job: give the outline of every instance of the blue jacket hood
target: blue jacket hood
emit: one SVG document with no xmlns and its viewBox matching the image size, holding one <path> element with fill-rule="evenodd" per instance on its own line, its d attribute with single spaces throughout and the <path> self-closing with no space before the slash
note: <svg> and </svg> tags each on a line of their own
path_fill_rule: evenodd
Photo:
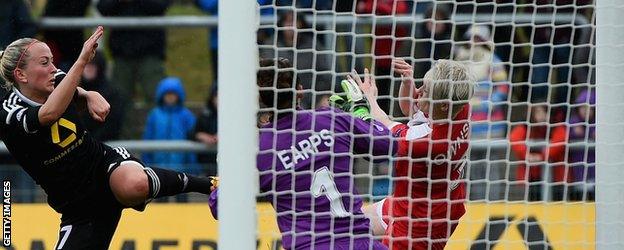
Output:
<svg viewBox="0 0 624 250">
<path fill-rule="evenodd" d="M 163 98 L 165 94 L 169 92 L 173 92 L 177 94 L 179 99 L 178 104 L 179 105 L 183 104 L 185 100 L 185 92 L 182 83 L 181 79 L 177 77 L 167 77 L 160 81 L 156 93 L 156 102 L 160 107 L 163 103 Z"/>
</svg>

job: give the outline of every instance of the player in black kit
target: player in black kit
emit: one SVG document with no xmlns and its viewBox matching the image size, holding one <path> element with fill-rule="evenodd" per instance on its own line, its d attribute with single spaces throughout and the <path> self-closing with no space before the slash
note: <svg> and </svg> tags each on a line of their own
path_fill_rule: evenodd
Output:
<svg viewBox="0 0 624 250">
<path fill-rule="evenodd" d="M 81 54 L 66 75 L 52 64 L 52 53 L 46 44 L 35 39 L 25 38 L 14 41 L 4 51 L 0 51 L 0 73 L 10 89 L 1 101 L 0 118 L 0 136 L 13 156 L 23 168 L 47 193 L 49 205 L 62 215 L 58 242 L 55 249 L 107 249 L 118 224 L 123 208 L 133 208 L 142 211 L 147 203 L 155 198 L 189 192 L 210 193 L 210 178 L 193 176 L 164 169 L 146 167 L 123 148 L 112 148 L 94 139 L 79 121 L 76 102 L 85 101 L 89 113 L 95 120 L 104 121 L 111 107 L 98 92 L 85 91 L 77 85 L 85 66 L 95 55 L 98 40 L 103 34 L 103 27 L 98 27 L 91 37 L 85 41 Z"/>
</svg>

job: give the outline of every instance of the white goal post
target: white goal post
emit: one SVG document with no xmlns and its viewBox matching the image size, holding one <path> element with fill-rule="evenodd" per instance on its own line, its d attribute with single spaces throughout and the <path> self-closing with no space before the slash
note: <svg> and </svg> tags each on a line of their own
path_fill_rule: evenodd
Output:
<svg viewBox="0 0 624 250">
<path fill-rule="evenodd" d="M 220 197 L 227 197 L 220 200 L 218 206 L 220 220 L 219 227 L 219 249 L 256 249 L 256 227 L 255 212 L 258 181 L 255 165 L 258 144 L 256 122 L 256 113 L 258 109 L 256 79 L 257 59 L 256 32 L 258 26 L 256 1 L 250 0 L 240 1 L 219 1 L 219 70 L 219 92 L 220 90 L 218 124 L 220 141 L 218 147 L 218 169 L 221 180 L 219 193 Z"/>
<path fill-rule="evenodd" d="M 622 13 L 624 13 L 624 2 L 616 0 L 598 0 L 597 4 L 596 25 L 596 50 L 597 116 L 596 120 L 597 130 L 597 142 L 596 155 L 597 159 L 596 176 L 596 247 L 600 250 L 624 248 L 624 152 L 624 80 L 624 30 L 624 26 L 622 22 Z"/>
</svg>

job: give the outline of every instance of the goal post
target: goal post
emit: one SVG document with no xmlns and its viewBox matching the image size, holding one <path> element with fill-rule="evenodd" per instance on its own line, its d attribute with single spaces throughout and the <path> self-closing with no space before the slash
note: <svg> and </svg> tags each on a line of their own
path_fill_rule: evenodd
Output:
<svg viewBox="0 0 624 250">
<path fill-rule="evenodd" d="M 596 245 L 598 250 L 624 248 L 624 195 L 623 191 L 624 185 L 624 80 L 624 26 L 621 19 L 624 12 L 624 3 L 617 0 L 598 0 L 596 8 L 596 56 L 597 116 L 596 120 L 597 130 L 596 160 L 597 165 L 596 170 Z"/>
<path fill-rule="evenodd" d="M 219 249 L 256 249 L 256 243 L 256 215 L 257 173 L 255 165 L 258 145 L 256 122 L 256 113 L 258 109 L 256 79 L 257 57 L 256 34 L 257 26 L 257 9 L 255 0 L 241 0 L 239 1 L 219 1 L 219 47 L 218 64 L 219 78 L 218 133 L 220 138 L 218 148 L 218 169 L 220 178 L 219 196 L 224 198 L 219 199 L 218 209 L 220 222 L 219 227 Z"/>
</svg>

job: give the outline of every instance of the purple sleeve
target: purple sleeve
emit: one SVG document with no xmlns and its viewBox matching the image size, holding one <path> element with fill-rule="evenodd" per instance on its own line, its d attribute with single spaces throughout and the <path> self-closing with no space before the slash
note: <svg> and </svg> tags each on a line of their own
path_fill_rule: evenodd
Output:
<svg viewBox="0 0 624 250">
<path fill-rule="evenodd" d="M 218 212 L 217 208 L 218 204 L 218 188 L 215 188 L 210 194 L 208 202 L 210 209 L 212 215 L 215 220 L 218 220 Z"/>
<path fill-rule="evenodd" d="M 353 148 L 356 153 L 367 154 L 371 154 L 373 157 L 373 161 L 377 162 L 386 161 L 396 153 L 396 141 L 392 139 L 391 132 L 386 126 L 377 121 L 367 122 L 358 118 L 351 118 L 354 137 L 354 146 Z"/>
</svg>

